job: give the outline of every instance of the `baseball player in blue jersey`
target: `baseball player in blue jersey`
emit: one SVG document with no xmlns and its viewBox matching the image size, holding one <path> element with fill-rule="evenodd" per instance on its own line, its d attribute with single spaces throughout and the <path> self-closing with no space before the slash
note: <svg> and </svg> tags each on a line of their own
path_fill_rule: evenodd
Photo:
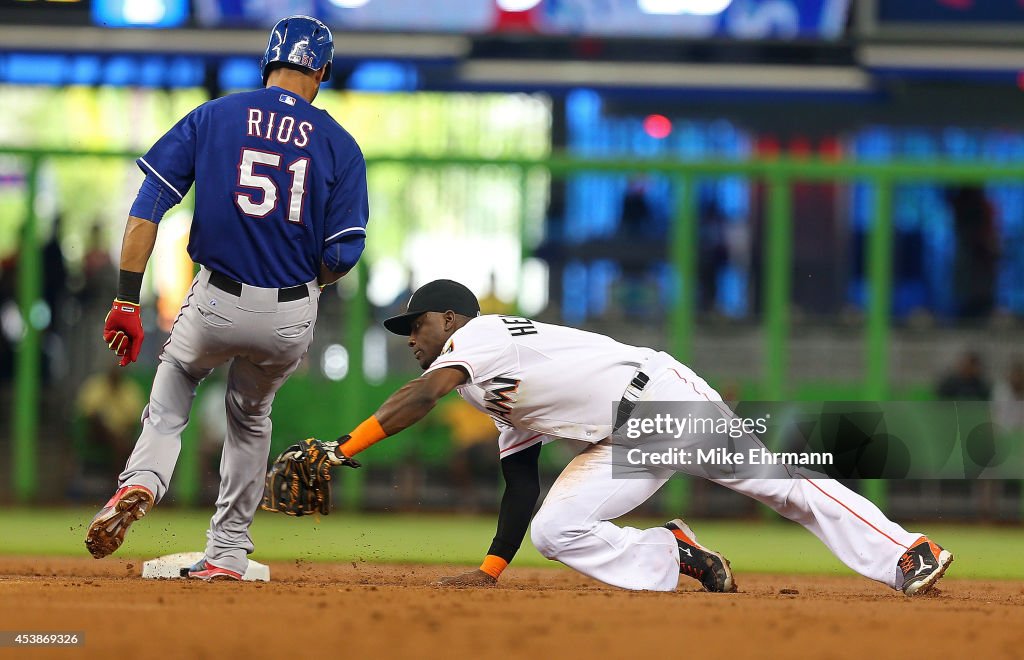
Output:
<svg viewBox="0 0 1024 660">
<path fill-rule="evenodd" d="M 122 544 L 126 530 L 166 495 L 198 384 L 216 367 L 229 362 L 226 398 L 227 430 L 220 467 L 221 484 L 203 561 L 182 572 L 186 577 L 241 579 L 254 546 L 248 531 L 262 494 L 271 436 L 270 409 L 276 392 L 299 364 L 311 343 L 321 286 L 337 281 L 358 261 L 364 246 L 368 213 L 365 160 L 355 140 L 324 111 L 311 106 L 322 81 L 329 79 L 334 49 L 330 28 L 315 18 L 293 15 L 274 26 L 261 64 L 264 89 L 230 95 L 202 104 L 177 123 L 137 163 L 147 176 L 131 209 L 122 245 L 118 292 L 104 326 L 104 339 L 125 366 L 137 359 L 143 338 L 139 301 L 142 277 L 154 244 L 160 218 L 196 184 L 196 202 L 187 252 L 200 268 L 162 351 L 139 440 L 119 480 L 119 488 L 90 524 L 85 544 L 95 558 L 107 557 Z"/>
</svg>

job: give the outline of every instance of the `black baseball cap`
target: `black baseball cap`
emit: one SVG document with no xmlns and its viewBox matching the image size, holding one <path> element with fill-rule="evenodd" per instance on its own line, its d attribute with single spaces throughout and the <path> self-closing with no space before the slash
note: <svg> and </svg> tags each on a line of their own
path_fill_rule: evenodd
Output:
<svg viewBox="0 0 1024 660">
<path fill-rule="evenodd" d="M 425 284 L 415 291 L 409 300 L 406 313 L 386 319 L 383 324 L 386 329 L 395 334 L 403 336 L 410 336 L 412 324 L 417 317 L 427 312 L 444 312 L 451 311 L 470 318 L 478 316 L 480 312 L 480 305 L 475 295 L 465 286 L 452 280 L 440 279 Z"/>
</svg>

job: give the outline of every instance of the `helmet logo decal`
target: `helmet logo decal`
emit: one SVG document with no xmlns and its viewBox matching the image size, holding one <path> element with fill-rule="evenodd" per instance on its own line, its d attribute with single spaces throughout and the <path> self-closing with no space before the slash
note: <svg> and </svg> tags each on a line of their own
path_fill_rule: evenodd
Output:
<svg viewBox="0 0 1024 660">
<path fill-rule="evenodd" d="M 294 44 L 288 56 L 287 60 L 292 63 L 311 68 L 313 63 L 313 58 L 308 54 L 309 44 L 309 37 L 305 37 Z"/>
</svg>

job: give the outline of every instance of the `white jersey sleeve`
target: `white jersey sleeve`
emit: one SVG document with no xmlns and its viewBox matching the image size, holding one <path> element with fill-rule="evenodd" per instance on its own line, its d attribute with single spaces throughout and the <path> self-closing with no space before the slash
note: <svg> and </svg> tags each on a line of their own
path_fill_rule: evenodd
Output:
<svg viewBox="0 0 1024 660">
<path fill-rule="evenodd" d="M 515 369 L 518 365 L 517 353 L 508 333 L 497 317 L 492 316 L 476 317 L 454 333 L 448 340 L 442 350 L 441 354 L 425 372 L 426 373 L 445 367 L 460 367 L 469 374 L 469 383 L 476 384 L 487 381 L 497 375 Z"/>
</svg>

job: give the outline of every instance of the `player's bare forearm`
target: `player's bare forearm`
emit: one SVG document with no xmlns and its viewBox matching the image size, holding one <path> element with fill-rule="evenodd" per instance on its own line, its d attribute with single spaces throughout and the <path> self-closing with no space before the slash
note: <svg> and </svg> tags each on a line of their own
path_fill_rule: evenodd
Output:
<svg viewBox="0 0 1024 660">
<path fill-rule="evenodd" d="M 333 284 L 346 275 L 350 271 L 338 272 L 330 270 L 325 264 L 321 263 L 319 275 L 317 279 L 319 286 L 323 287 Z"/>
<path fill-rule="evenodd" d="M 425 417 L 441 398 L 466 381 L 466 373 L 455 367 L 437 369 L 409 382 L 389 397 L 380 407 L 374 415 L 387 435 L 391 436 L 409 427 Z"/>
<path fill-rule="evenodd" d="M 144 272 L 154 247 L 157 235 L 158 225 L 150 221 L 132 216 L 129 216 L 123 239 L 120 261 L 120 269 L 139 273 Z"/>
<path fill-rule="evenodd" d="M 461 369 L 445 367 L 428 373 L 408 383 L 388 398 L 375 414 L 368 418 L 347 435 L 339 439 L 340 443 L 335 451 L 337 456 L 347 460 L 376 443 L 407 428 L 423 418 L 436 404 L 438 400 L 466 380 L 466 374 Z"/>
</svg>

